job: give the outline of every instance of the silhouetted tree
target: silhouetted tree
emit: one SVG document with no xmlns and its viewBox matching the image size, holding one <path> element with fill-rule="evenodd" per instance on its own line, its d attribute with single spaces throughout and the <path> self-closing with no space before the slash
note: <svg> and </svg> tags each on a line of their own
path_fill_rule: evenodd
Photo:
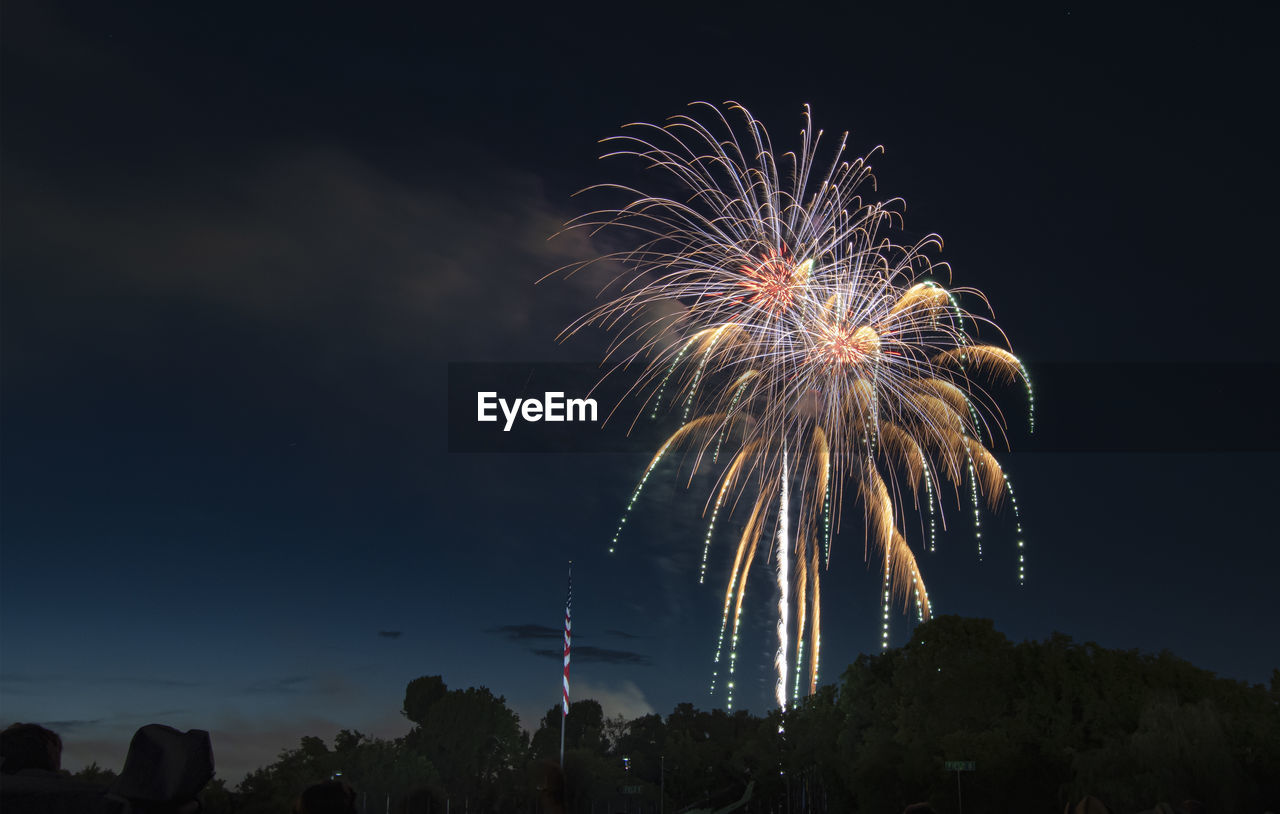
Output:
<svg viewBox="0 0 1280 814">
<path fill-rule="evenodd" d="M 233 795 L 211 786 L 205 810 L 220 814 L 233 799 L 244 814 L 285 811 L 300 791 L 340 770 L 353 787 L 391 797 L 398 809 L 470 809 L 511 814 L 563 802 L 564 814 L 597 814 L 621 803 L 619 785 L 642 786 L 641 798 L 654 803 L 664 775 L 667 811 L 732 802 L 755 780 L 754 811 L 814 811 L 900 811 L 908 804 L 927 801 L 939 812 L 955 811 L 955 776 L 943 770 L 946 760 L 973 760 L 978 770 L 963 775 L 965 806 L 974 810 L 1057 810 L 1092 793 L 1117 811 L 1150 809 L 1159 802 L 1198 798 L 1214 811 L 1280 808 L 1280 669 L 1267 687 L 1221 679 L 1167 653 L 1147 655 L 1074 642 L 1065 635 L 1014 645 L 987 620 L 941 616 L 919 626 L 904 647 L 855 660 L 837 685 L 826 686 L 781 714 L 776 709 L 763 716 L 678 705 L 666 716 L 605 719 L 600 704 L 587 698 L 573 703 L 566 725 L 564 773 L 559 770 L 561 706 L 550 707 L 530 741 L 503 700 L 483 687 L 450 691 L 439 676 L 420 677 L 407 685 L 402 711 L 416 726 L 396 742 L 372 739 L 355 730 L 340 730 L 330 750 L 319 737 L 306 737 L 272 764 L 249 775 Z M 95 765 L 80 774 L 90 780 L 110 775 Z"/>
<path fill-rule="evenodd" d="M 406 693 L 405 711 L 419 724 L 405 736 L 404 744 L 431 763 L 439 773 L 443 793 L 450 799 L 461 800 L 469 807 L 473 800 L 478 809 L 490 810 L 515 806 L 515 796 L 525 793 L 524 769 L 528 756 L 528 744 L 517 717 L 506 705 L 503 697 L 494 695 L 485 687 L 448 691 L 436 676 L 411 681 Z"/>
<path fill-rule="evenodd" d="M 1270 692 L 1216 677 L 1166 653 L 1153 656 L 1077 643 L 1058 633 L 1046 641 L 1012 645 L 989 621 L 942 616 L 918 627 L 908 645 L 881 655 L 860 657 L 845 673 L 837 704 L 845 716 L 838 739 L 843 788 L 861 809 L 893 810 L 926 798 L 942 812 L 954 807 L 954 779 L 942 771 L 945 760 L 974 760 L 979 768 L 963 777 L 967 802 L 994 810 L 1060 809 L 1067 802 L 1093 793 L 1117 810 L 1146 809 L 1160 800 L 1201 799 L 1214 810 L 1245 810 L 1275 803 L 1274 778 L 1280 765 L 1280 714 Z"/>
<path fill-rule="evenodd" d="M 604 719 L 602 707 L 597 701 L 590 699 L 571 702 L 568 715 L 564 722 L 564 741 L 566 750 L 582 750 L 601 757 L 608 753 L 609 745 L 604 736 Z M 551 760 L 558 761 L 560 749 L 562 706 L 558 704 L 549 709 L 541 719 L 532 739 L 533 756 L 540 760 Z"/>
<path fill-rule="evenodd" d="M 422 725 L 426 719 L 429 708 L 446 695 L 447 687 L 440 675 L 434 676 L 424 676 L 414 679 L 407 684 L 402 710 L 402 714 L 415 724 Z"/>
<path fill-rule="evenodd" d="M 109 785 L 118 777 L 117 772 L 101 767 L 95 760 L 83 768 L 79 771 L 72 774 L 72 777 L 85 782 L 104 786 Z"/>
</svg>

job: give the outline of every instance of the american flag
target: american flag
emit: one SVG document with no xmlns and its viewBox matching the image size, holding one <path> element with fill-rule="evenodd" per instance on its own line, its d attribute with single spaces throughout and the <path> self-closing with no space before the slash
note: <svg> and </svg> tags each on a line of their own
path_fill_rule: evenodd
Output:
<svg viewBox="0 0 1280 814">
<path fill-rule="evenodd" d="M 570 661 L 571 633 L 572 576 L 571 565 L 570 563 L 568 590 L 565 612 L 564 641 L 563 654 L 563 714 L 567 716 L 569 709 L 569 683 Z"/>
</svg>

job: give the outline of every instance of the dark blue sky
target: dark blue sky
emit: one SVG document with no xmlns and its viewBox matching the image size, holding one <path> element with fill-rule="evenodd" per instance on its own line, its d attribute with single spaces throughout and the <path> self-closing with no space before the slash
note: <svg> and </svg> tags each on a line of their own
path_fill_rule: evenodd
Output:
<svg viewBox="0 0 1280 814">
<path fill-rule="evenodd" d="M 341 727 L 394 736 L 405 683 L 438 672 L 450 686 L 489 685 L 531 725 L 558 697 L 558 640 L 566 560 L 575 559 L 575 696 L 596 695 L 610 713 L 668 712 L 675 703 L 721 704 L 707 694 L 725 548 L 708 586 L 696 585 L 705 490 L 685 493 L 671 473 L 653 479 L 615 558 L 604 549 L 646 459 L 632 454 L 469 455 L 446 452 L 446 365 L 451 362 L 592 360 L 599 336 L 557 346 L 556 333 L 591 304 L 590 285 L 538 277 L 598 250 L 580 236 L 546 241 L 582 204 L 569 196 L 584 185 L 618 179 L 596 143 L 627 121 L 663 119 L 694 99 L 743 101 L 786 143 L 807 101 L 828 132 L 849 129 L 855 153 L 886 145 L 876 164 L 881 194 L 906 198 L 908 231 L 941 233 L 957 282 L 984 290 L 1012 344 L 1033 369 L 1062 362 L 1111 384 L 1039 405 L 1056 438 L 1002 455 L 1017 488 L 1030 548 L 1028 587 L 1017 589 L 1009 517 L 989 517 L 982 564 L 963 521 L 921 563 L 940 611 L 992 618 L 1014 640 L 1060 632 L 1117 648 L 1165 649 L 1232 678 L 1264 682 L 1280 661 L 1267 583 L 1278 565 L 1272 519 L 1276 478 L 1270 279 L 1276 172 L 1266 78 L 1274 19 L 1188 16 L 1164 10 L 1115 16 L 1058 6 L 1012 18 L 849 9 L 842 17 L 796 8 L 780 19 L 610 10 L 525 19 L 488 9 L 434 13 L 118 9 L 14 2 L 3 9 L 0 429 L 0 721 L 39 720 L 63 732 L 70 768 L 92 759 L 118 768 L 132 730 L 151 721 L 212 730 L 221 774 L 234 781 L 307 733 L 330 737 Z M 861 521 L 852 507 L 824 583 L 824 677 L 878 646 L 877 576 L 862 563 Z M 769 706 L 772 589 L 761 578 L 751 606 L 738 703 L 761 713 Z M 1168 369 L 1168 390 L 1112 386 L 1132 364 Z M 1073 418 L 1087 409 L 1106 440 Z"/>
</svg>

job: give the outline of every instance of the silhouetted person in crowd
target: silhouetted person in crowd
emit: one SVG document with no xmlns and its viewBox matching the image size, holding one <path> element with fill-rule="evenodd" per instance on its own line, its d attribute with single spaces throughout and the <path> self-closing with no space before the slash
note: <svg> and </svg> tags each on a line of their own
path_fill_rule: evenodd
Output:
<svg viewBox="0 0 1280 814">
<path fill-rule="evenodd" d="M 58 734 L 36 724 L 16 723 L 0 732 L 0 813 L 5 814 L 117 814 L 119 807 L 106 799 L 106 785 L 87 783 L 60 773 L 62 742 Z"/>
<path fill-rule="evenodd" d="M 295 814 L 356 814 L 356 793 L 346 782 L 335 780 L 314 784 L 303 791 L 294 807 Z"/>
<path fill-rule="evenodd" d="M 0 773 L 15 774 L 25 771 L 56 772 L 61 768 L 62 740 L 56 733 L 37 724 L 25 723 L 15 723 L 0 732 Z"/>
<path fill-rule="evenodd" d="M 1110 809 L 1099 799 L 1091 795 L 1087 795 L 1079 801 L 1073 810 L 1075 814 L 1110 814 Z"/>
<path fill-rule="evenodd" d="M 148 724 L 138 729 L 131 740 L 123 769 L 109 789 L 111 798 L 129 802 L 132 812 L 154 812 L 166 814 L 192 814 L 199 811 L 198 795 L 214 774 L 212 747 L 208 732 L 201 730 L 180 731 L 162 724 Z"/>
</svg>

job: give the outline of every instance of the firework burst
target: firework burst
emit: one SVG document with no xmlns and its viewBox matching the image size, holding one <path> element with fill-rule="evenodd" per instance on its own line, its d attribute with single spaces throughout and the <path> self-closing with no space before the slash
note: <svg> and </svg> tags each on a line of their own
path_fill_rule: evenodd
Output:
<svg viewBox="0 0 1280 814">
<path fill-rule="evenodd" d="M 590 324 L 614 331 L 607 356 L 614 372 L 637 371 L 632 391 L 643 394 L 649 415 L 666 410 L 680 417 L 680 425 L 652 458 L 626 508 L 629 512 L 658 463 L 679 448 L 716 468 L 700 575 L 704 577 L 717 520 L 745 498 L 747 518 L 737 541 L 725 592 L 712 686 L 723 680 L 732 707 L 737 646 L 748 575 L 764 538 L 774 560 L 779 593 L 776 700 L 785 711 L 789 660 L 794 659 L 793 699 L 817 687 L 820 654 L 821 582 L 846 497 L 861 505 L 866 524 L 864 555 L 883 561 L 883 640 L 887 647 L 890 604 L 896 601 L 927 619 L 931 608 L 917 559 L 903 531 L 907 511 L 929 512 L 929 549 L 934 545 L 936 490 L 947 480 L 971 500 L 976 521 L 982 499 L 994 508 L 1012 495 L 1007 478 L 987 445 L 1003 433 L 1004 421 L 982 383 L 1021 380 L 1031 390 L 1026 372 L 993 322 L 962 307 L 962 300 L 988 305 L 977 290 L 950 287 L 950 270 L 929 257 L 942 243 L 935 235 L 908 244 L 892 239 L 901 222 L 902 200 L 864 201 L 861 190 L 875 188 L 868 157 L 846 158 L 847 134 L 836 143 L 829 163 L 817 168 L 823 132 L 814 130 L 807 108 L 798 151 L 776 154 L 765 128 L 741 105 L 694 103 L 695 115 L 678 115 L 662 125 L 636 124 L 610 140 L 608 157 L 637 158 L 685 190 L 680 199 L 648 195 L 628 186 L 604 185 L 627 203 L 580 217 L 567 228 L 626 230 L 636 236 L 637 247 L 607 255 L 626 271 L 606 285 L 604 302 L 565 330 L 565 337 Z M 1018 579 L 1026 577 L 1019 524 Z M 609 548 L 616 550 L 625 513 Z M 979 341 L 984 328 L 997 342 Z M 575 274 L 592 261 L 567 269 Z"/>
</svg>

